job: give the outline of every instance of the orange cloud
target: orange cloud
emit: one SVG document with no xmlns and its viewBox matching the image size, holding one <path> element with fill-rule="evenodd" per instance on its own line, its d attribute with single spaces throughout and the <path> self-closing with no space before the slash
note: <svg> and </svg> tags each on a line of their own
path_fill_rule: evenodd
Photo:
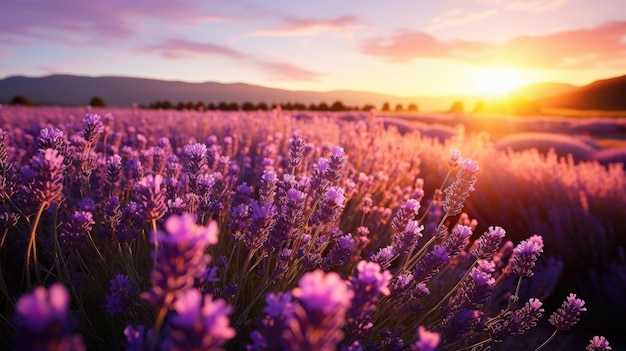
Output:
<svg viewBox="0 0 626 351">
<path fill-rule="evenodd" d="M 344 32 L 358 24 L 360 20 L 358 16 L 354 15 L 345 15 L 329 19 L 320 19 L 302 18 L 291 16 L 285 16 L 282 18 L 283 24 L 273 28 L 251 32 L 247 36 L 290 36 L 313 35 L 323 31 L 338 32 Z"/>
<path fill-rule="evenodd" d="M 428 33 L 402 30 L 387 38 L 381 37 L 370 38 L 361 42 L 359 49 L 363 54 L 381 57 L 391 62 L 405 63 L 420 58 L 438 58 L 462 61 L 478 64 L 494 64 L 540 68 L 565 69 L 588 68 L 599 66 L 608 66 L 615 67 L 615 64 L 622 64 L 626 59 L 626 21 L 613 21 L 591 28 L 584 29 L 566 30 L 542 36 L 519 36 L 501 44 L 462 40 L 442 41 Z"/>
</svg>

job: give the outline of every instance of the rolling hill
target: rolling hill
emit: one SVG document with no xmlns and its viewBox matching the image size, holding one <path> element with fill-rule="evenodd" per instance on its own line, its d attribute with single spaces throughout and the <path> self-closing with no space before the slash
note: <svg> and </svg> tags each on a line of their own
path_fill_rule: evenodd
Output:
<svg viewBox="0 0 626 351">
<path fill-rule="evenodd" d="M 563 93 L 538 99 L 538 101 L 543 107 L 560 108 L 587 110 L 626 110 L 626 75 L 618 77 L 599 80 L 587 85 L 573 89 Z"/>
<path fill-rule="evenodd" d="M 206 103 L 233 102 L 241 103 L 248 101 L 255 103 L 264 102 L 268 104 L 276 103 L 297 102 L 308 104 L 324 102 L 330 104 L 340 100 L 344 105 L 359 106 L 370 104 L 380 108 L 384 102 L 389 102 L 392 108 L 399 102 L 405 106 L 410 103 L 416 103 L 421 110 L 447 110 L 455 100 L 461 100 L 468 104 L 476 103 L 477 98 L 460 96 L 438 97 L 400 97 L 369 92 L 343 90 L 323 92 L 309 91 L 293 91 L 240 83 L 221 83 L 213 82 L 195 83 L 127 77 L 94 77 L 63 75 L 53 75 L 43 77 L 34 77 L 14 76 L 0 80 L 0 103 L 9 103 L 14 96 L 22 95 L 38 105 L 57 105 L 78 106 L 88 104 L 92 97 L 97 95 L 103 98 L 108 106 L 129 107 L 134 103 L 147 105 L 158 100 L 168 100 L 175 104 L 179 101 L 194 102 L 202 101 Z"/>
</svg>

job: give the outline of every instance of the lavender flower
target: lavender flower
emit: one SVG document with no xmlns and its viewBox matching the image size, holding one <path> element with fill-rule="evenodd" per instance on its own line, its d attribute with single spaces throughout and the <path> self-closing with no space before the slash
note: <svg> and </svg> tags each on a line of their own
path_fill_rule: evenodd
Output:
<svg viewBox="0 0 626 351">
<path fill-rule="evenodd" d="M 329 159 L 329 166 L 326 175 L 327 180 L 331 182 L 336 184 L 342 179 L 345 166 L 346 162 L 344 150 L 341 146 L 336 146 L 332 148 L 331 153 Z"/>
<path fill-rule="evenodd" d="M 417 332 L 418 336 L 418 341 L 411 345 L 411 351 L 435 351 L 439 343 L 440 343 L 441 337 L 437 332 L 431 332 L 427 330 L 422 326 L 418 326 Z"/>
<path fill-rule="evenodd" d="M 448 161 L 448 168 L 451 169 L 455 169 L 460 164 L 461 158 L 461 151 L 457 149 L 453 149 L 451 150 L 450 151 L 450 157 Z"/>
<path fill-rule="evenodd" d="M 228 314 L 232 312 L 232 307 L 226 304 L 224 300 L 213 300 L 210 295 L 205 295 L 204 299 L 197 289 L 189 289 L 177 299 L 173 306 L 176 312 L 169 322 L 169 329 L 162 347 L 168 350 L 177 350 L 181 351 L 186 350 L 222 350 L 225 343 L 234 337 L 236 333 L 234 329 L 229 326 L 229 321 Z"/>
<path fill-rule="evenodd" d="M 111 314 L 121 313 L 130 308 L 136 303 L 135 299 L 136 289 L 130 282 L 129 277 L 123 274 L 118 274 L 116 277 L 110 280 L 110 289 L 109 287 L 110 294 L 105 296 L 106 303 L 105 304 L 105 311 Z"/>
<path fill-rule="evenodd" d="M 401 206 L 396 213 L 392 221 L 391 226 L 392 229 L 395 234 L 399 234 L 406 230 L 406 228 L 410 221 L 414 219 L 417 215 L 420 208 L 420 205 L 418 201 L 414 199 L 409 199 L 406 203 Z"/>
<path fill-rule="evenodd" d="M 357 275 L 350 280 L 350 287 L 354 295 L 351 306 L 347 311 L 346 316 L 346 329 L 352 337 L 360 341 L 364 334 L 371 326 L 370 318 L 375 309 L 381 294 L 386 296 L 390 295 L 389 285 L 392 275 L 388 270 L 381 271 L 381 267 L 377 263 L 361 260 L 357 266 Z"/>
<path fill-rule="evenodd" d="M 460 170 L 455 181 L 448 187 L 444 191 L 446 196 L 442 204 L 445 212 L 449 217 L 460 213 L 463 207 L 463 204 L 471 192 L 475 190 L 474 186 L 476 181 L 476 174 L 479 171 L 475 160 L 468 159 L 462 161 L 461 170 Z"/>
<path fill-rule="evenodd" d="M 262 203 L 273 203 L 275 195 L 276 195 L 277 183 L 278 180 L 275 172 L 271 171 L 264 171 L 261 177 L 259 187 L 259 201 Z"/>
<path fill-rule="evenodd" d="M 418 283 L 423 282 L 429 279 L 438 272 L 441 267 L 449 262 L 450 258 L 449 254 L 444 247 L 439 245 L 435 245 L 430 252 L 426 253 L 418 262 L 415 267 L 413 271 L 414 280 Z"/>
<path fill-rule="evenodd" d="M 338 274 L 333 272 L 325 273 L 319 269 L 312 272 L 304 274 L 300 279 L 297 287 L 292 290 L 292 295 L 298 299 L 299 303 L 295 308 L 293 316 L 287 323 L 287 329 L 282 333 L 289 350 L 334 350 L 339 342 L 343 339 L 344 334 L 341 330 L 345 323 L 345 316 L 354 294 Z"/>
<path fill-rule="evenodd" d="M 86 140 L 88 145 L 93 145 L 99 139 L 105 128 L 100 116 L 98 114 L 88 113 L 83 118 L 84 127 L 82 131 L 84 139 Z"/>
<path fill-rule="evenodd" d="M 125 349 L 127 351 L 145 351 L 148 347 L 153 335 L 153 328 L 146 331 L 144 325 L 139 325 L 136 327 L 129 325 L 124 330 L 124 335 L 126 339 L 124 343 Z"/>
<path fill-rule="evenodd" d="M 299 167 L 302 163 L 304 155 L 305 144 L 304 140 L 294 135 L 294 138 L 290 139 L 289 144 L 290 144 L 289 165 L 293 169 Z"/>
<path fill-rule="evenodd" d="M 396 256 L 397 252 L 393 246 L 389 246 L 382 248 L 376 253 L 371 256 L 370 259 L 373 262 L 379 264 L 382 269 L 385 269 L 389 267 L 391 262 Z"/>
<path fill-rule="evenodd" d="M 92 229 L 92 225 L 95 224 L 92 213 L 84 211 L 76 211 L 67 217 L 59 234 L 59 243 L 64 250 L 80 249 L 84 245 L 88 238 L 89 233 Z"/>
<path fill-rule="evenodd" d="M 478 259 L 491 259 L 498 249 L 505 235 L 505 230 L 500 227 L 496 226 L 491 226 L 476 242 L 473 249 L 471 250 L 471 254 Z"/>
<path fill-rule="evenodd" d="M 542 247 L 543 247 L 542 242 L 532 241 L 522 241 L 514 248 L 510 263 L 510 271 L 521 277 L 531 277 L 533 274 L 532 270 L 537 260 L 540 253 L 543 252 Z"/>
<path fill-rule="evenodd" d="M 339 217 L 345 205 L 345 201 L 346 201 L 343 188 L 335 186 L 329 188 L 322 198 L 318 206 L 316 213 L 312 216 L 311 221 L 313 223 L 330 224 L 335 222 Z"/>
<path fill-rule="evenodd" d="M 109 183 L 114 184 L 120 180 L 120 176 L 122 167 L 122 158 L 118 155 L 114 155 L 107 158 L 106 178 Z"/>
<path fill-rule="evenodd" d="M 515 311 L 509 316 L 505 316 L 500 324 L 490 327 L 490 336 L 497 341 L 503 340 L 506 335 L 510 335 L 523 334 L 532 327 L 534 327 L 544 311 L 541 301 L 532 297 L 523 307 Z"/>
<path fill-rule="evenodd" d="M 144 216 L 146 220 L 157 220 L 164 216 L 167 210 L 165 202 L 165 193 L 166 189 L 162 186 L 163 177 L 158 174 L 154 176 L 152 175 L 145 176 L 141 181 L 136 183 L 135 188 L 135 192 L 138 203 L 141 204 Z"/>
<path fill-rule="evenodd" d="M 417 220 L 410 220 L 407 224 L 404 230 L 398 235 L 394 235 L 392 238 L 392 243 L 397 253 L 401 255 L 406 255 L 413 251 L 413 249 L 417 246 L 419 237 L 422 237 L 422 231 L 424 227 L 419 225 Z M 392 224 L 393 227 L 393 221 Z"/>
<path fill-rule="evenodd" d="M 462 281 L 460 286 L 453 296 L 449 300 L 447 305 L 444 309 L 444 314 L 453 313 L 462 309 L 479 310 L 488 300 L 495 285 L 495 279 L 488 273 L 473 267 L 466 279 Z"/>
<path fill-rule="evenodd" d="M 166 233 L 158 231 L 152 233 L 152 238 L 162 245 L 153 255 L 156 255 L 156 266 L 151 272 L 152 287 L 148 291 L 141 294 L 142 298 L 148 300 L 155 308 L 170 307 L 178 297 L 193 287 L 196 278 L 204 275 L 204 268 L 210 261 L 210 256 L 204 254 L 209 245 L 217 243 L 218 233 L 217 223 L 211 221 L 208 227 L 195 225 L 195 217 L 191 215 L 176 216 L 172 215 L 165 222 Z"/>
<path fill-rule="evenodd" d="M 53 149 L 57 151 L 60 155 L 64 156 L 64 157 L 68 155 L 68 151 L 69 143 L 65 137 L 64 133 L 60 129 L 52 128 L 45 128 L 40 130 L 40 133 L 37 142 L 38 142 L 37 146 L 39 150 L 43 152 L 47 149 Z"/>
<path fill-rule="evenodd" d="M 262 309 L 265 315 L 259 322 L 257 330 L 251 333 L 252 344 L 248 345 L 247 349 L 250 351 L 273 350 L 283 349 L 286 347 L 282 338 L 282 334 L 286 327 L 286 322 L 293 317 L 295 305 L 292 301 L 292 296 L 290 292 L 284 293 L 269 293 L 266 297 L 267 306 Z"/>
<path fill-rule="evenodd" d="M 353 251 L 355 247 L 355 243 L 353 238 L 351 234 L 347 234 L 338 238 L 337 238 L 335 242 L 327 256 L 323 258 L 322 265 L 324 269 L 328 269 L 338 265 L 342 265 L 350 261 L 353 256 Z"/>
<path fill-rule="evenodd" d="M 15 305 L 17 334 L 15 338 L 15 350 L 31 350 L 35 351 L 54 350 L 85 350 L 81 335 L 72 334 L 73 324 L 70 320 L 68 311 L 69 295 L 65 287 L 58 282 L 47 289 L 41 286 L 37 287 L 30 293 L 22 295 Z"/>
<path fill-rule="evenodd" d="M 556 327 L 557 331 L 561 331 L 566 330 L 578 322 L 578 315 L 582 312 L 586 311 L 585 305 L 585 301 L 580 299 L 576 298 L 576 294 L 571 293 L 563 303 L 561 307 L 550 316 L 549 321 L 552 325 Z"/>
<path fill-rule="evenodd" d="M 471 227 L 462 225 L 456 225 L 451 231 L 450 235 L 446 238 L 442 244 L 443 247 L 449 252 L 451 256 L 455 256 L 468 244 L 470 237 L 473 233 Z"/>
<path fill-rule="evenodd" d="M 612 349 L 609 345 L 609 343 L 604 336 L 594 336 L 590 341 L 589 345 L 586 347 L 586 351 L 607 351 Z"/>
<path fill-rule="evenodd" d="M 63 184 L 64 172 L 66 167 L 63 162 L 64 159 L 57 150 L 48 148 L 42 151 L 32 158 L 31 167 L 35 174 L 32 190 L 34 197 L 40 202 L 55 203 L 61 201 L 63 196 Z"/>
</svg>

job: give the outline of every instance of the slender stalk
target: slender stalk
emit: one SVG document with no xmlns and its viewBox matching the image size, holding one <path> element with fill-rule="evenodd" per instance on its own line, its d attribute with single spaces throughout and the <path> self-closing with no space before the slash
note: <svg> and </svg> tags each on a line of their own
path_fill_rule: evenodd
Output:
<svg viewBox="0 0 626 351">
<path fill-rule="evenodd" d="M 30 275 L 30 262 L 31 252 L 32 252 L 35 265 L 37 265 L 36 238 L 36 234 L 37 228 L 43 212 L 49 204 L 47 201 L 43 201 L 40 206 L 35 219 L 34 223 L 33 223 L 29 241 L 27 248 L 26 259 L 26 277 L 27 287 L 29 290 L 31 286 Z M 35 271 L 37 282 L 39 284 L 41 283 L 38 268 Z"/>
<path fill-rule="evenodd" d="M 555 330 L 548 339 L 545 340 L 541 345 L 537 347 L 534 351 L 538 351 L 544 348 L 548 343 L 552 341 L 557 334 L 558 332 L 558 330 Z"/>
</svg>

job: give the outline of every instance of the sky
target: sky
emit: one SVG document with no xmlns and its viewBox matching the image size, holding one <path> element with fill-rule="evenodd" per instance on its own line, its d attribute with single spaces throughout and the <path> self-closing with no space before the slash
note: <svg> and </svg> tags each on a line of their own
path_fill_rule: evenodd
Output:
<svg viewBox="0 0 626 351">
<path fill-rule="evenodd" d="M 115 0 L 95 1 L 73 0 L 1 0 L 0 5 L 0 78 L 17 75 L 34 77 L 55 74 L 98 76 L 128 76 L 192 82 L 240 82 L 294 90 L 328 91 L 349 89 L 403 96 L 431 96 L 499 94 L 519 86 L 543 82 L 558 82 L 582 85 L 598 80 L 626 74 L 626 8 L 623 0 L 325 0 L 308 1 L 288 0 L 244 1 L 187 0 L 175 1 L 149 0 Z"/>
</svg>

